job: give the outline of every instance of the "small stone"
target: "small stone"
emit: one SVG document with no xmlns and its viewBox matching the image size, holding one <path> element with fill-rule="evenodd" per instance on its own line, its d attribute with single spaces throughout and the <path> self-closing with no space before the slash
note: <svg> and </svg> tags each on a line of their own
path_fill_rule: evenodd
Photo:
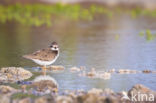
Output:
<svg viewBox="0 0 156 103">
<path fill-rule="evenodd" d="M 47 70 L 57 71 L 61 71 L 65 69 L 63 66 L 50 66 L 46 68 L 48 69 Z"/>
<path fill-rule="evenodd" d="M 105 72 L 103 73 L 97 74 L 97 78 L 106 79 L 110 79 L 111 77 L 111 73 Z"/>
<path fill-rule="evenodd" d="M 133 73 L 137 73 L 137 71 L 135 70 L 123 69 L 119 69 L 117 72 L 117 73 L 122 74 L 128 74 Z"/>
<path fill-rule="evenodd" d="M 141 72 L 146 73 L 152 73 L 152 71 L 150 70 L 144 70 Z"/>
<path fill-rule="evenodd" d="M 77 67 L 74 67 L 70 68 L 70 71 L 73 72 L 77 72 L 81 71 L 81 69 Z"/>
<path fill-rule="evenodd" d="M 96 72 L 94 68 L 92 68 L 91 71 L 86 74 L 88 77 L 95 77 L 96 76 Z"/>
</svg>

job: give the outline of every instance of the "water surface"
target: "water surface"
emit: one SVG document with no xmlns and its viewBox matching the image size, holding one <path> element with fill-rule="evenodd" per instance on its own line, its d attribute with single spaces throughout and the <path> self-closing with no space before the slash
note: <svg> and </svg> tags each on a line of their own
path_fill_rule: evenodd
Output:
<svg viewBox="0 0 156 103">
<path fill-rule="evenodd" d="M 75 73 L 70 73 L 68 68 L 75 66 L 85 66 L 89 72 L 89 70 L 94 67 L 98 71 L 102 71 L 110 69 L 128 69 L 143 70 L 145 69 L 156 70 L 156 43 L 155 39 L 148 41 L 146 36 L 141 36 L 138 34 L 142 31 L 145 33 L 146 29 L 150 29 L 152 34 L 156 34 L 156 19 L 147 17 L 139 17 L 135 19 L 125 14 L 120 16 L 116 16 L 112 18 L 99 17 L 92 21 L 88 21 L 80 20 L 76 22 L 66 20 L 62 19 L 54 24 L 50 27 L 42 26 L 41 27 L 27 26 L 22 25 L 14 21 L 8 22 L 4 24 L 0 24 L 0 67 L 13 66 L 21 66 L 27 68 L 37 67 L 38 65 L 26 59 L 22 58 L 22 55 L 35 51 L 42 48 L 46 48 L 52 41 L 57 41 L 60 47 L 60 56 L 54 65 L 62 65 L 66 68 L 64 72 L 60 73 L 50 73 L 50 75 L 56 79 L 60 85 L 59 89 L 68 89 L 72 90 L 81 89 L 87 90 L 93 88 L 110 88 L 116 91 L 128 90 L 135 84 L 142 84 L 156 91 L 156 74 L 113 74 L 111 79 L 107 80 L 99 79 L 93 79 L 84 77 L 80 77 Z"/>
</svg>

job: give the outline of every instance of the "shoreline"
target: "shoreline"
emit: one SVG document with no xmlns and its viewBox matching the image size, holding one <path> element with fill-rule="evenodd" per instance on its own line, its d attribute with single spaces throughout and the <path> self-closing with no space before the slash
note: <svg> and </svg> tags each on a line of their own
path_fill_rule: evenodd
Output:
<svg viewBox="0 0 156 103">
<path fill-rule="evenodd" d="M 135 101 L 135 103 L 149 103 L 149 101 L 156 102 L 156 91 L 152 90 L 149 88 L 141 84 L 137 84 L 132 87 L 127 91 L 114 92 L 114 91 L 108 88 L 104 89 L 100 89 L 94 88 L 91 89 L 86 91 L 84 90 L 59 90 L 59 85 L 56 80 L 52 77 L 47 75 L 40 75 L 35 77 L 31 77 L 35 74 L 33 72 L 33 74 L 29 71 L 21 67 L 8 67 L 4 68 L 1 68 L 0 71 L 1 78 L 0 79 L 2 84 L 0 86 L 0 97 L 1 101 L 0 103 L 131 103 Z M 102 75 L 102 77 L 107 77 L 109 73 L 120 73 L 118 74 L 136 73 L 136 71 L 131 70 L 119 70 L 118 72 L 114 69 L 107 72 L 101 72 L 105 74 L 103 74 L 99 73 L 93 69 L 92 70 L 84 75 L 84 76 L 91 77 L 98 77 L 98 75 Z M 63 66 L 53 66 L 48 68 L 48 70 L 61 71 L 65 69 Z M 77 72 L 85 70 L 83 69 L 85 68 L 72 67 L 71 69 L 70 67 L 70 72 Z M 148 70 L 145 70 L 141 72 L 144 73 L 153 73 Z M 12 84 L 10 86 L 9 84 L 12 80 Z M 15 86 L 16 83 L 18 87 Z"/>
<path fill-rule="evenodd" d="M 126 91 L 118 92 L 114 92 L 110 89 L 106 89 L 102 90 L 103 89 L 98 89 L 94 88 L 86 92 L 82 90 L 73 91 L 69 91 L 69 90 L 64 91 L 60 94 L 56 92 L 50 92 L 46 94 L 40 94 L 34 95 L 33 92 L 28 91 L 24 91 L 20 89 L 16 89 L 9 86 L 1 85 L 0 88 L 0 95 L 1 103 L 133 103 L 131 102 L 140 103 L 150 103 L 148 102 L 155 103 L 156 101 L 156 91 L 154 91 L 148 88 L 143 85 L 139 84 L 135 85 L 127 92 Z M 141 98 L 142 95 L 146 96 L 146 98 Z M 139 98 L 140 95 L 140 100 Z"/>
</svg>

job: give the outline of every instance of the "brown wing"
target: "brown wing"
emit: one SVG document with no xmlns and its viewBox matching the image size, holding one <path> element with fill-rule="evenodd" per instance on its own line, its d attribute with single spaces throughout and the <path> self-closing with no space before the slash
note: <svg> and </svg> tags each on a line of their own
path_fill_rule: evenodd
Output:
<svg viewBox="0 0 156 103">
<path fill-rule="evenodd" d="M 31 59 L 36 59 L 46 61 L 51 61 L 52 60 L 57 56 L 58 52 L 57 51 L 53 51 L 49 48 L 45 49 L 44 49 L 34 52 L 34 53 L 23 56 L 24 58 Z"/>
</svg>

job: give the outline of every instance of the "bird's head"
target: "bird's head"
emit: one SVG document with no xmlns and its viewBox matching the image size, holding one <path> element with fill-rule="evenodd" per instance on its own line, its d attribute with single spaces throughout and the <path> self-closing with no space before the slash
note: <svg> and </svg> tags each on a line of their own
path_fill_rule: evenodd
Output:
<svg viewBox="0 0 156 103">
<path fill-rule="evenodd" d="M 50 46 L 51 50 L 56 51 L 60 50 L 59 49 L 58 44 L 56 42 L 52 42 Z"/>
</svg>

